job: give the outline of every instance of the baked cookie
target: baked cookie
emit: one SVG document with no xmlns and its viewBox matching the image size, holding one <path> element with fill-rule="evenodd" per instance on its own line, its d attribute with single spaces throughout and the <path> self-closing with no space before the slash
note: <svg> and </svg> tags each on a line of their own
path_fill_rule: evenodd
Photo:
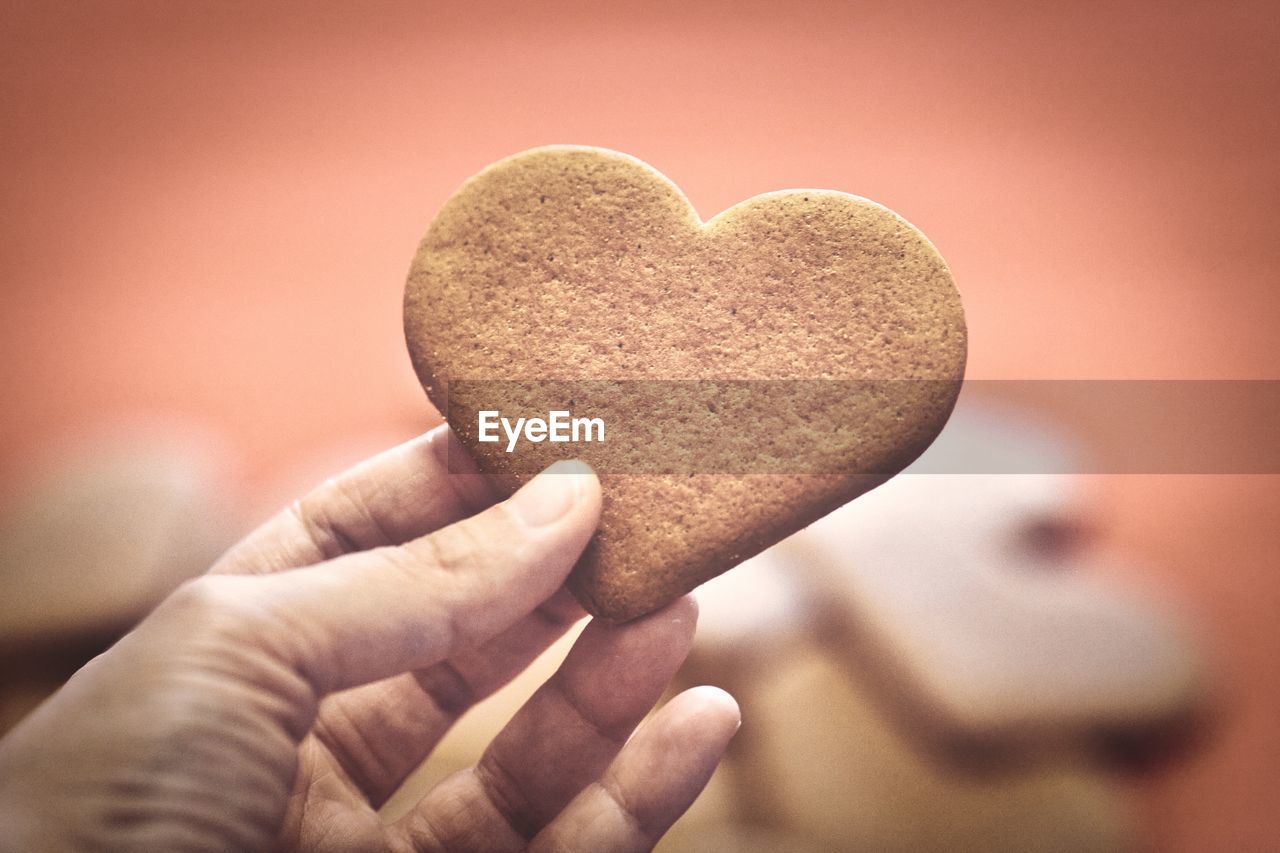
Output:
<svg viewBox="0 0 1280 853">
<path fill-rule="evenodd" d="M 530 150 L 494 164 L 464 184 L 437 214 L 419 248 L 405 287 L 405 330 L 413 365 L 429 396 L 500 491 L 509 494 L 553 458 L 580 457 L 600 473 L 605 497 L 600 527 L 569 581 L 589 612 L 615 621 L 634 618 L 661 606 L 882 482 L 920 454 L 944 425 L 958 393 L 967 351 L 963 309 L 944 260 L 918 230 L 885 207 L 851 195 L 826 190 L 790 190 L 752 197 L 704 223 L 673 182 L 637 159 L 604 149 L 560 146 Z M 487 417 L 546 419 L 555 409 L 603 421 L 598 441 L 542 442 L 527 432 L 511 441 Z"/>
</svg>

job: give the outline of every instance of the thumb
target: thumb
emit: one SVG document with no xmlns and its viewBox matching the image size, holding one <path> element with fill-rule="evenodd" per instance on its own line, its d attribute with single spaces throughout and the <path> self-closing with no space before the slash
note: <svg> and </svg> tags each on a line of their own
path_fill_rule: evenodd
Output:
<svg viewBox="0 0 1280 853">
<path fill-rule="evenodd" d="M 555 463 L 509 498 L 479 514 L 408 543 L 347 555 L 318 565 L 262 576 L 209 576 L 204 580 L 247 588 L 231 591 L 239 601 L 251 597 L 252 625 L 241 625 L 242 637 L 297 672 L 321 695 L 437 663 L 462 648 L 482 644 L 532 611 L 560 587 L 596 528 L 601 504 L 599 481 L 587 465 L 576 461 Z"/>
</svg>

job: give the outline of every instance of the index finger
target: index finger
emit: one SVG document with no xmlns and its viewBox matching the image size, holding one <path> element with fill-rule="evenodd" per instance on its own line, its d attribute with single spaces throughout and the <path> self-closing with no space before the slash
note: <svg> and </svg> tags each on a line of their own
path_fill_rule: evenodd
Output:
<svg viewBox="0 0 1280 853">
<path fill-rule="evenodd" d="M 446 423 L 422 435 L 375 456 L 330 479 L 273 517 L 221 557 L 210 572 L 222 574 L 263 574 L 316 564 L 345 554 L 390 545 L 401 545 L 476 513 L 492 504 L 496 497 L 484 477 L 480 474 Z"/>
</svg>

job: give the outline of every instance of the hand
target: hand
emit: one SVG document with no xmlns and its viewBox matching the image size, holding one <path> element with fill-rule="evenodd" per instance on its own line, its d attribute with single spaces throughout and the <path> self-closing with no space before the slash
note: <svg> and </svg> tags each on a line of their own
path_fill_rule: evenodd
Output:
<svg viewBox="0 0 1280 853">
<path fill-rule="evenodd" d="M 203 577 L 183 586 L 117 645 L 91 662 L 0 743 L 0 844 L 17 849 L 260 849 L 280 845 L 309 850 L 633 850 L 650 848 L 703 788 L 740 720 L 734 700 L 715 688 L 694 688 L 673 699 L 628 740 L 688 652 L 697 613 L 690 598 L 627 625 L 589 624 L 558 671 L 499 733 L 475 766 L 443 781 L 400 821 L 384 825 L 376 811 L 467 708 L 509 680 L 584 614 L 561 585 L 595 528 L 601 503 L 599 484 L 588 468 L 561 463 L 497 506 L 478 474 L 447 474 L 448 431 L 442 427 L 333 479 L 246 538 Z"/>
</svg>

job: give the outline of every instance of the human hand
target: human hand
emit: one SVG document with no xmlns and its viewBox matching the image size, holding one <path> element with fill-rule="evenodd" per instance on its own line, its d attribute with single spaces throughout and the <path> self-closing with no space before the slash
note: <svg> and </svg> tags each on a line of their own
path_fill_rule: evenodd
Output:
<svg viewBox="0 0 1280 853">
<path fill-rule="evenodd" d="M 543 474 L 498 506 L 480 475 L 447 473 L 448 431 L 443 426 L 332 479 L 235 546 L 207 575 L 183 586 L 113 648 L 92 661 L 0 743 L 0 845 L 14 849 L 259 849 L 278 846 L 310 850 L 633 850 L 650 848 L 701 791 L 739 722 L 737 706 L 726 693 L 699 687 L 676 696 L 628 740 L 682 662 L 692 639 L 697 610 L 688 597 L 631 624 L 590 623 L 563 664 L 496 737 L 475 766 L 447 778 L 402 819 L 385 825 L 376 811 L 468 707 L 503 685 L 584 614 L 561 584 L 594 530 L 602 500 L 597 479 L 581 465 Z"/>
</svg>

